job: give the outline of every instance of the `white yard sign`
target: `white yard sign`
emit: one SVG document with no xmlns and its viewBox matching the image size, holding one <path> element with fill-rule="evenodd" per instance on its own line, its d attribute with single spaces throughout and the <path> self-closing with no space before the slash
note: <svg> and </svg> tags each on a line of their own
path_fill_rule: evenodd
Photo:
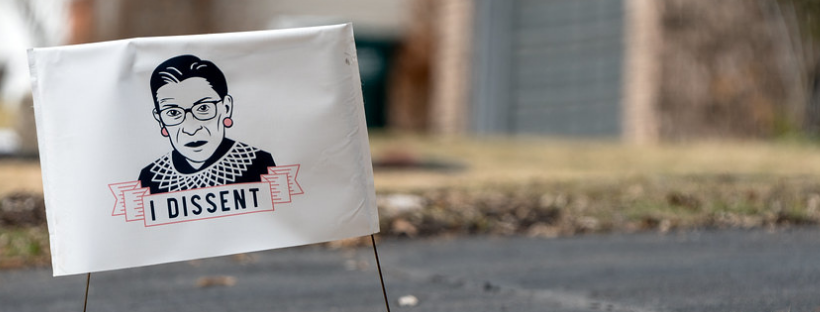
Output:
<svg viewBox="0 0 820 312">
<path fill-rule="evenodd" d="M 299 29 L 191 36 L 145 38 L 31 50 L 29 54 L 54 275 L 78 274 L 315 243 L 371 234 L 379 231 L 357 59 L 350 24 Z"/>
</svg>

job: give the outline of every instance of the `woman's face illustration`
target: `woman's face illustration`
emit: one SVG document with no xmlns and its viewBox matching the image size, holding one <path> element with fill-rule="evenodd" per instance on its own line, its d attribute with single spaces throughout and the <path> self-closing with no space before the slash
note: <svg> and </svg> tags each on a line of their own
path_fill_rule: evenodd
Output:
<svg viewBox="0 0 820 312">
<path fill-rule="evenodd" d="M 168 83 L 159 88 L 156 93 L 159 110 L 155 115 L 161 122 L 167 130 L 173 148 L 190 161 L 197 162 L 204 162 L 213 154 L 222 141 L 225 135 L 224 119 L 230 116 L 232 108 L 232 98 L 227 94 L 223 100 L 213 89 L 211 85 L 206 79 L 199 77 L 192 77 L 177 83 Z"/>
</svg>

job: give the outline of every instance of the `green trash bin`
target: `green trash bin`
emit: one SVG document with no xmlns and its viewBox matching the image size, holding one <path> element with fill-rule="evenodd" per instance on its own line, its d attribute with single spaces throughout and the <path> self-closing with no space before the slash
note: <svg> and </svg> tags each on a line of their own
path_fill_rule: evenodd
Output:
<svg viewBox="0 0 820 312">
<path fill-rule="evenodd" d="M 391 41 L 383 40 L 356 39 L 356 43 L 357 53 L 362 84 L 362 88 L 367 126 L 370 128 L 381 128 L 385 127 L 386 121 L 386 108 L 388 80 L 393 48 L 395 44 Z"/>
</svg>

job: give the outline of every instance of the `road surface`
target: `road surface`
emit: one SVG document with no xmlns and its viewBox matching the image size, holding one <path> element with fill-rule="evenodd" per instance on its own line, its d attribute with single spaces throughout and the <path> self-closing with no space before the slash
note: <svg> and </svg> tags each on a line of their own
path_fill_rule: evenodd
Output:
<svg viewBox="0 0 820 312">
<path fill-rule="evenodd" d="M 800 311 L 820 311 L 820 228 L 793 228 L 779 231 L 752 230 L 694 231 L 665 234 L 654 233 L 597 235 L 552 239 L 517 237 L 473 237 L 384 240 L 379 246 L 392 311 Z M 385 311 L 372 249 L 329 249 L 318 245 L 235 256 L 92 274 L 88 311 Z M 82 311 L 85 275 L 53 278 L 50 269 L 0 271 L 0 311 Z M 407 295 L 417 297 L 418 304 L 412 307 L 400 306 L 397 299 Z"/>
</svg>

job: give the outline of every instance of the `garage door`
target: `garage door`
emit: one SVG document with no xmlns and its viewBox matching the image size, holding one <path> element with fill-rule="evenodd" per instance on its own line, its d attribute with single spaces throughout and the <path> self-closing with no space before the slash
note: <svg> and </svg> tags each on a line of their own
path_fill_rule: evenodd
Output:
<svg viewBox="0 0 820 312">
<path fill-rule="evenodd" d="M 621 134 L 621 113 L 620 104 L 622 80 L 624 3 L 617 0 L 499 0 L 486 0 L 477 2 L 473 106 L 473 126 L 478 133 L 542 134 L 568 136 L 615 137 Z"/>
</svg>

